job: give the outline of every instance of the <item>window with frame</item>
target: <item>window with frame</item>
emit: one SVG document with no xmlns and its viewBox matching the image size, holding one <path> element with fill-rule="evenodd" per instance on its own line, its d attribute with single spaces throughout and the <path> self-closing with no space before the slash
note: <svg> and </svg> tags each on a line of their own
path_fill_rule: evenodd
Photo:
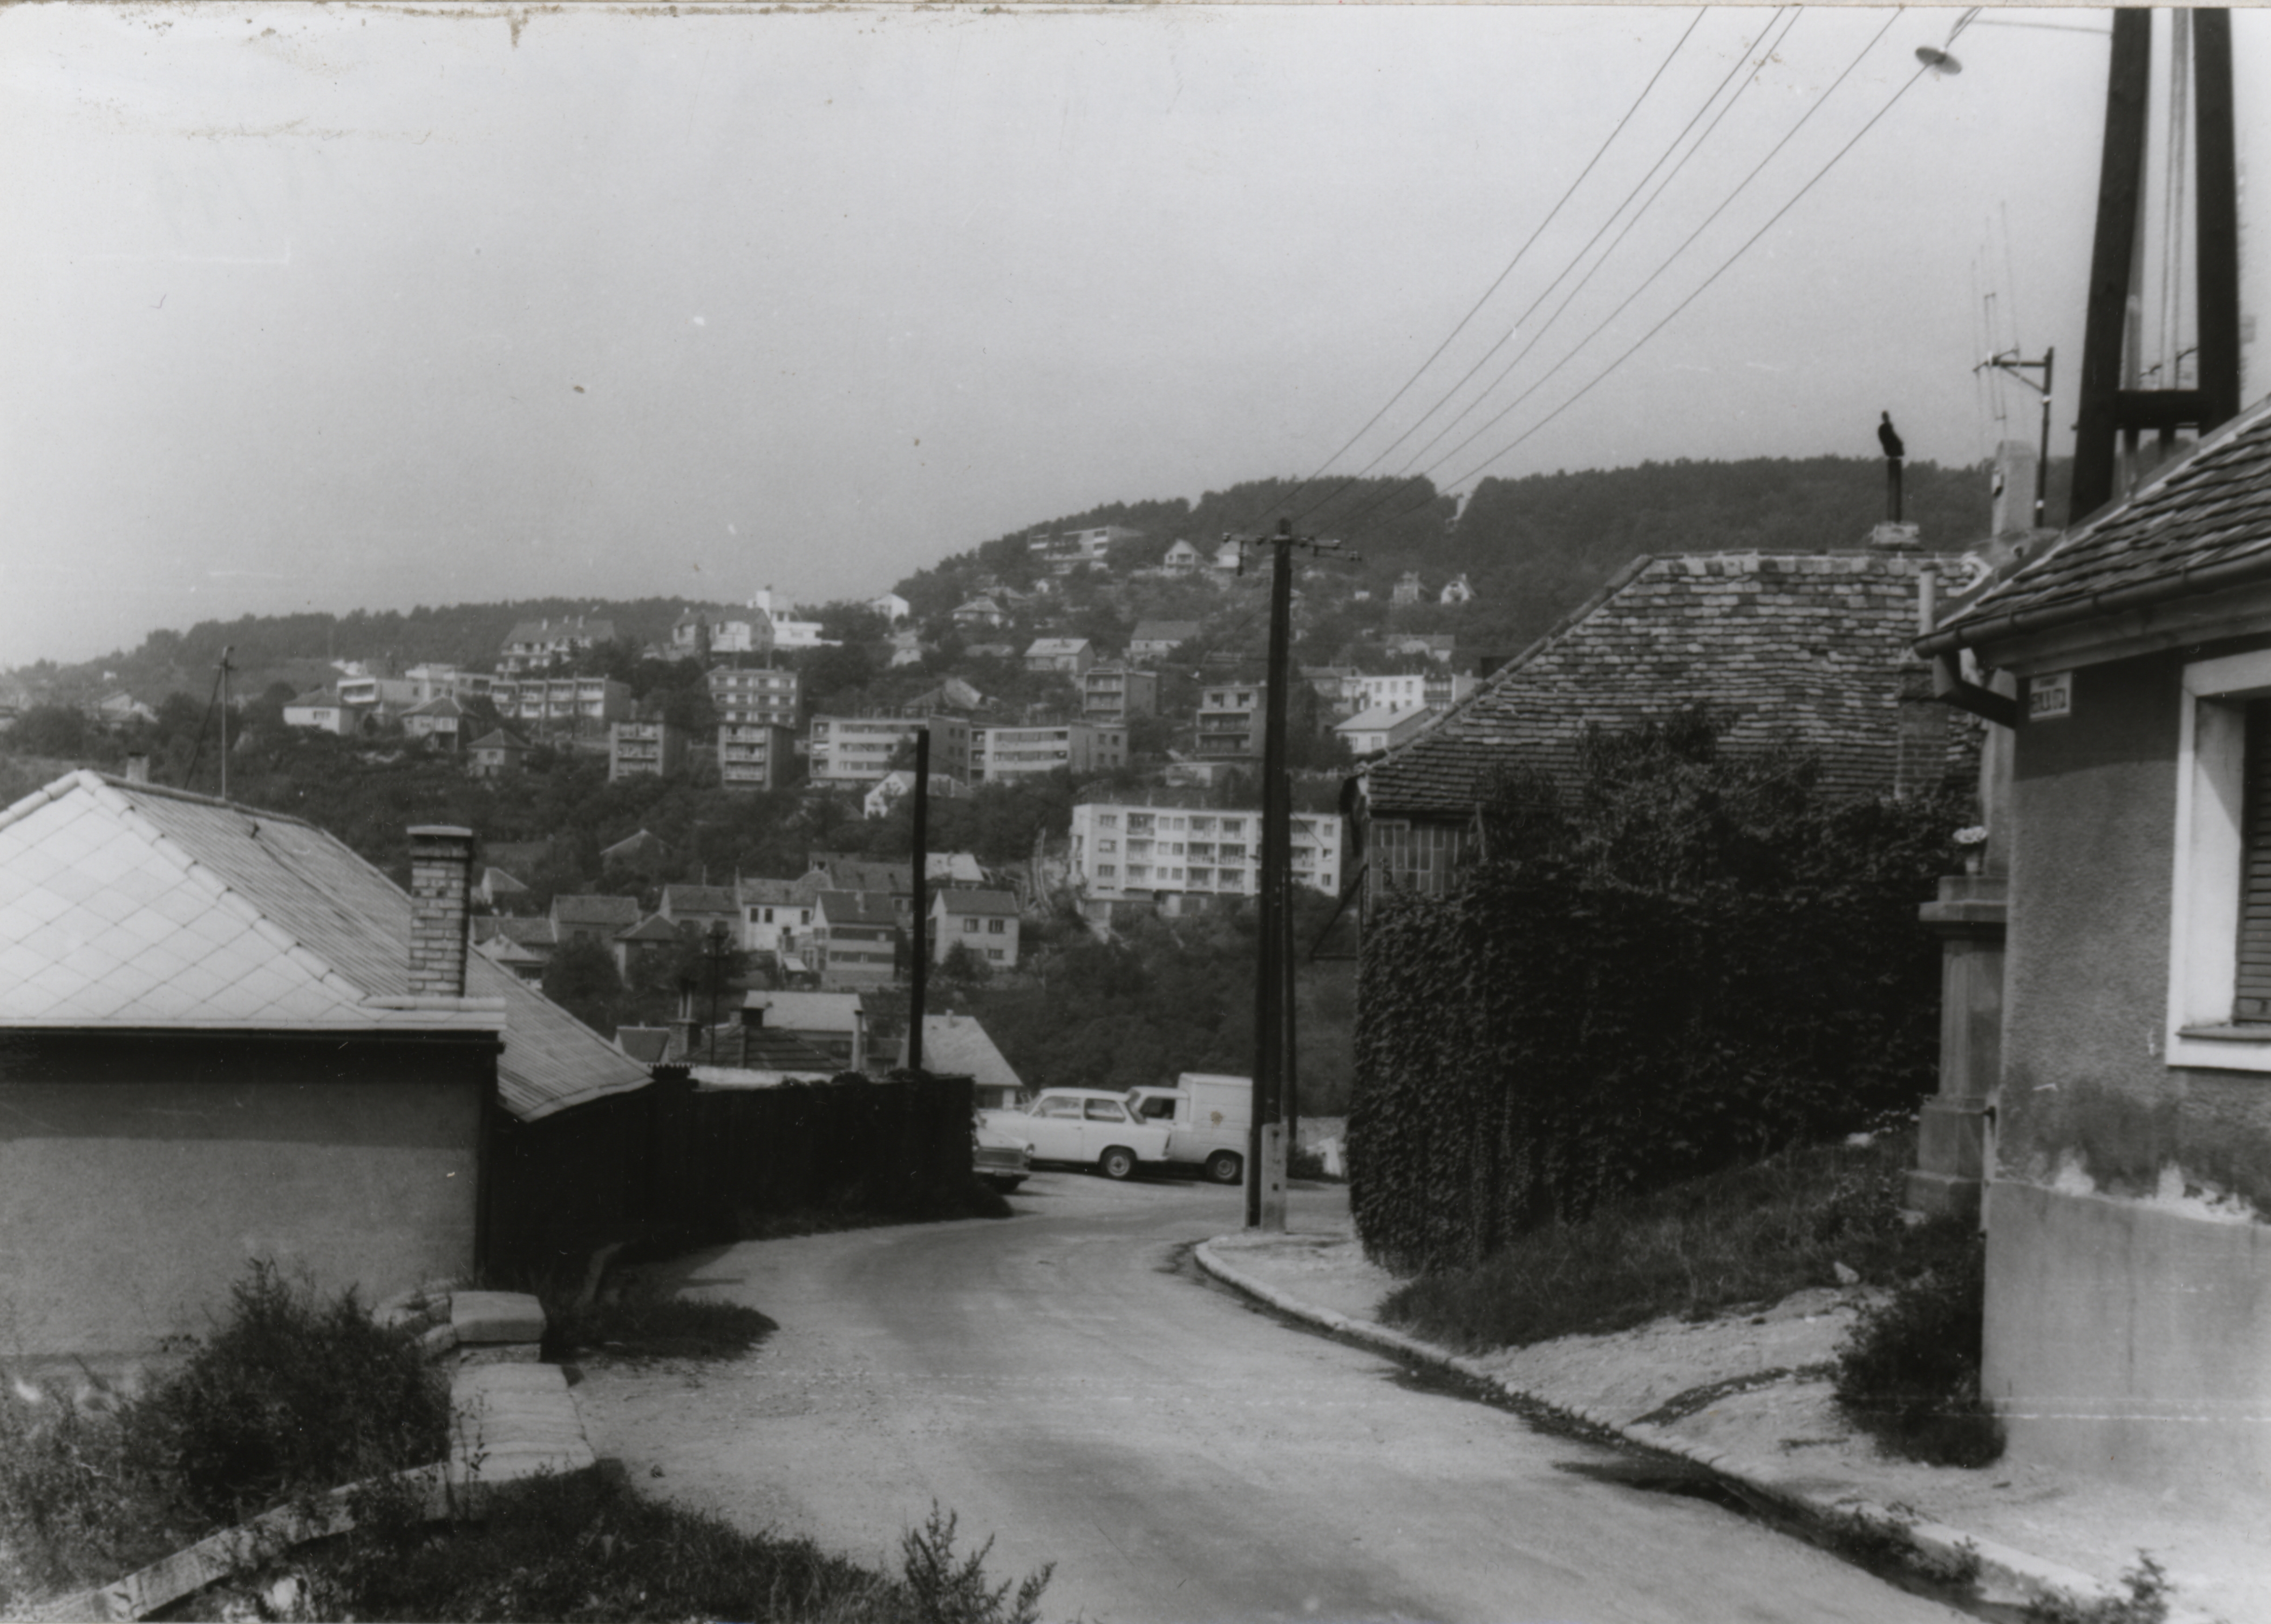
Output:
<svg viewBox="0 0 2271 1624">
<path fill-rule="evenodd" d="M 2175 875 L 2172 891 L 2166 1061 L 2172 1065 L 2271 1072 L 2271 650 L 2195 662 L 2184 668 L 2178 749 Z"/>
</svg>

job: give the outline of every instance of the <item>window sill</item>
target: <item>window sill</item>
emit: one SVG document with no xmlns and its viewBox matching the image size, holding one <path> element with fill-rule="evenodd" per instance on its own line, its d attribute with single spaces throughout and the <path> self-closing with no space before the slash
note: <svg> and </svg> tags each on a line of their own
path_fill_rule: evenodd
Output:
<svg viewBox="0 0 2271 1624">
<path fill-rule="evenodd" d="M 2179 1027 L 2170 1032 L 2165 1063 L 2177 1067 L 2271 1073 L 2271 1024 L 2204 1024 Z"/>
</svg>

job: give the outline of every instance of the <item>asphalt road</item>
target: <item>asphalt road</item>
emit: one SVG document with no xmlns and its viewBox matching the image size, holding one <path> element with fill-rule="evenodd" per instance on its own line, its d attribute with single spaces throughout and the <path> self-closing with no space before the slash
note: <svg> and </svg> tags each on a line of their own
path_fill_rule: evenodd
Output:
<svg viewBox="0 0 2271 1624">
<path fill-rule="evenodd" d="M 598 1454 L 626 1462 L 642 1487 L 892 1567 L 903 1531 L 920 1525 L 934 1501 L 957 1513 L 965 1541 L 995 1538 L 988 1571 L 1001 1579 L 1054 1561 L 1045 1616 L 1121 1621 L 1294 1619 L 1724 1621 L 1943 1620 L 1960 1616 L 1708 1502 L 1598 1480 L 1574 1469 L 1614 1462 L 1610 1451 L 1545 1434 L 1503 1411 L 1413 1385 L 1392 1360 L 1292 1329 L 1202 1280 L 1185 1254 L 1190 1243 L 1240 1226 L 1240 1192 L 1212 1187 L 1046 1173 L 1013 1196 L 1016 1218 L 746 1244 L 689 1261 L 676 1270 L 689 1288 L 757 1307 L 781 1328 L 749 1356 L 721 1364 L 590 1367 L 577 1390 Z M 1338 1189 L 1297 1189 L 1293 1207 L 1344 1200 Z"/>
</svg>

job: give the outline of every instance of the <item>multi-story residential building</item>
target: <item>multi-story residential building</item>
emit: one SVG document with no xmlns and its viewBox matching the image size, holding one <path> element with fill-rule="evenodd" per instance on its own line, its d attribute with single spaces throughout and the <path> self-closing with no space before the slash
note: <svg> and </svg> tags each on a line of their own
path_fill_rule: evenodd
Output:
<svg viewBox="0 0 2271 1624">
<path fill-rule="evenodd" d="M 612 641 L 617 634 L 611 620 L 578 616 L 555 621 L 520 622 L 510 630 L 497 661 L 499 674 L 514 674 L 547 670 L 555 659 L 570 659 L 599 643 Z"/>
<path fill-rule="evenodd" d="M 1038 638 L 1025 650 L 1024 661 L 1028 673 L 1060 673 L 1080 677 L 1094 665 L 1096 657 L 1092 644 L 1086 637 Z"/>
<path fill-rule="evenodd" d="M 533 732 L 604 740 L 612 723 L 629 719 L 632 709 L 629 685 L 607 677 L 527 678 L 495 683 L 491 697 L 502 719 Z"/>
<path fill-rule="evenodd" d="M 1203 688 L 1197 713 L 1195 753 L 1201 760 L 1233 760 L 1253 758 L 1261 756 L 1265 719 L 1263 686 L 1256 682 Z"/>
<path fill-rule="evenodd" d="M 1019 946 L 1019 913 L 1015 897 L 1009 892 L 985 889 L 948 889 L 936 893 L 929 916 L 930 951 L 933 962 L 942 963 L 957 942 L 970 950 L 991 968 L 1009 969 L 1017 964 Z"/>
<path fill-rule="evenodd" d="M 1072 808 L 1070 865 L 1075 882 L 1089 902 L 1101 905 L 1131 898 L 1158 900 L 1170 912 L 1179 911 L 1194 897 L 1251 897 L 1258 894 L 1262 824 L 1260 811 L 1213 808 L 1199 803 L 1200 797 L 1157 791 L 1144 800 L 1083 803 Z M 1296 882 L 1337 897 L 1343 843 L 1338 815 L 1297 813 L 1292 818 L 1292 874 Z"/>
<path fill-rule="evenodd" d="M 1423 694 L 1426 704 L 1431 709 L 1440 711 L 1465 698 L 1478 687 L 1479 677 L 1471 673 L 1454 673 L 1447 669 L 1432 669 L 1424 674 Z"/>
<path fill-rule="evenodd" d="M 1363 674 L 1352 667 L 1322 666 L 1301 667 L 1300 676 L 1337 716 L 1346 716 L 1364 707 Z"/>
<path fill-rule="evenodd" d="M 826 991 L 893 984 L 897 978 L 899 920 L 891 898 L 887 895 L 841 890 L 823 890 L 814 898 L 811 933 L 815 965 Z"/>
<path fill-rule="evenodd" d="M 1197 637 L 1200 631 L 1199 622 L 1188 621 L 1146 620 L 1138 622 L 1131 635 L 1128 651 L 1129 660 L 1155 660 L 1167 656 L 1177 647 Z"/>
<path fill-rule="evenodd" d="M 673 776 L 683 769 L 687 741 L 682 731 L 659 720 L 614 722 L 610 730 L 609 781 L 613 782 L 633 776 Z"/>
<path fill-rule="evenodd" d="M 412 684 L 416 702 L 421 704 L 441 697 L 450 697 L 461 701 L 489 696 L 495 679 L 487 673 L 465 672 L 452 665 L 427 663 L 410 667 L 402 678 Z"/>
<path fill-rule="evenodd" d="M 795 730 L 801 723 L 801 674 L 792 670 L 746 669 L 720 667 L 708 672 L 706 682 L 719 724 L 772 724 Z"/>
<path fill-rule="evenodd" d="M 1420 709 L 1426 704 L 1426 679 L 1421 673 L 1364 675 L 1358 680 L 1360 710 L 1395 711 Z"/>
<path fill-rule="evenodd" d="M 1083 674 L 1083 719 L 1092 723 L 1124 724 L 1134 717 L 1158 713 L 1158 677 L 1156 673 L 1115 665 L 1093 667 Z"/>
<path fill-rule="evenodd" d="M 823 637 L 819 622 L 794 619 L 787 604 L 775 605 L 771 587 L 766 586 L 754 594 L 750 603 L 751 636 L 763 636 L 754 623 L 762 619 L 769 628 L 770 643 L 751 645 L 756 648 L 769 647 L 784 650 L 807 649 L 826 646 L 830 641 Z M 712 648 L 724 648 L 713 633 Z"/>
<path fill-rule="evenodd" d="M 364 675 L 343 677 L 337 687 L 340 702 L 355 719 L 351 726 L 359 726 L 368 718 L 383 722 L 394 721 L 421 701 L 416 685 L 407 679 Z"/>
<path fill-rule="evenodd" d="M 931 738 L 930 770 L 971 780 L 971 725 L 961 718 L 933 713 L 919 717 L 896 716 L 855 717 L 815 715 L 808 735 L 809 778 L 814 784 L 843 786 L 870 785 L 881 779 L 893 765 L 893 757 L 902 746 L 911 743 L 918 731 L 927 729 Z"/>
<path fill-rule="evenodd" d="M 720 723 L 717 734 L 717 752 L 720 787 L 730 792 L 765 791 L 782 787 L 788 780 L 794 753 L 794 734 L 787 726 L 773 722 L 726 722 Z"/>
<path fill-rule="evenodd" d="M 1124 726 L 1092 724 L 1084 720 L 1023 726 L 995 726 L 973 731 L 972 778 L 978 783 L 997 783 L 1064 770 L 1078 772 L 1109 770 L 1127 764 L 1127 730 Z"/>
<path fill-rule="evenodd" d="M 743 918 L 741 945 L 746 951 L 779 954 L 785 961 L 809 948 L 815 899 L 797 881 L 765 878 L 751 878 L 740 881 L 736 892 Z M 800 958 L 793 964 L 783 964 L 793 973 L 811 967 Z"/>
</svg>

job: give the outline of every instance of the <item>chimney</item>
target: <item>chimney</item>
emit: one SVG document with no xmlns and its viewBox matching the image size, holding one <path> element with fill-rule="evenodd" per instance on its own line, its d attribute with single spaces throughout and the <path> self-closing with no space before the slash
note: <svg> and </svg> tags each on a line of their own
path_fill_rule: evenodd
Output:
<svg viewBox="0 0 2271 1624">
<path fill-rule="evenodd" d="M 125 770 L 125 780 L 130 784 L 146 784 L 150 781 L 149 773 L 149 757 L 146 754 L 134 753 L 126 756 Z"/>
<path fill-rule="evenodd" d="M 1999 537 L 2028 531 L 2034 527 L 2034 509 L 2039 458 L 2036 447 L 2028 441 L 2007 440 L 1999 443 L 1994 461 L 1991 500 L 1991 536 Z"/>
<path fill-rule="evenodd" d="M 680 983 L 676 1025 L 683 1044 L 683 1055 L 690 1062 L 699 1048 L 703 1036 L 702 1024 L 696 1009 L 696 984 L 689 980 Z"/>
<path fill-rule="evenodd" d="M 410 992 L 413 997 L 465 997 L 468 938 L 468 900 L 474 839 L 472 830 L 455 826 L 423 825 L 410 828 L 413 922 L 410 948 Z"/>
</svg>

